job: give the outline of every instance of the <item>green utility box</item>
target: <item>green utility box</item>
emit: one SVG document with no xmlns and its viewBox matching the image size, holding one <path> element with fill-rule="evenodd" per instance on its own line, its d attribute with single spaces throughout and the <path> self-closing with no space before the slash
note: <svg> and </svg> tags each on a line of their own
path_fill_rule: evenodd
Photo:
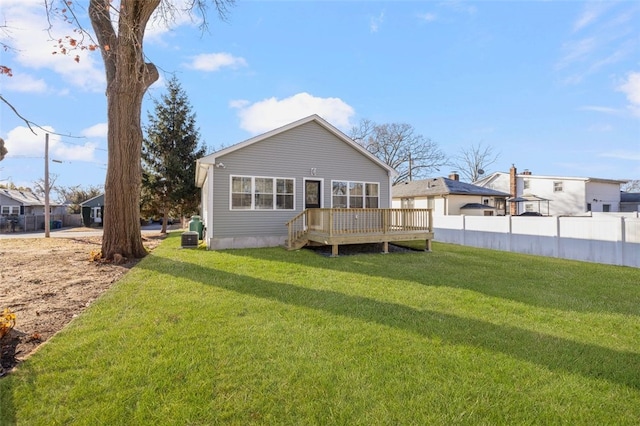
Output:
<svg viewBox="0 0 640 426">
<path fill-rule="evenodd" d="M 203 235 L 203 223 L 200 219 L 200 215 L 193 215 L 189 223 L 189 231 L 196 232 L 198 233 L 198 239 L 202 241 Z"/>
</svg>

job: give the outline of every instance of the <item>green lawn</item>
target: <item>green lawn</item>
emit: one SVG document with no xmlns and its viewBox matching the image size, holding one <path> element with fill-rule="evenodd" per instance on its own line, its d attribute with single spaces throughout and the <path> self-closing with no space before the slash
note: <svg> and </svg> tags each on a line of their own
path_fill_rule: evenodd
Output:
<svg viewBox="0 0 640 426">
<path fill-rule="evenodd" d="M 306 250 L 288 252 L 280 248 L 212 252 L 180 248 L 179 234 L 173 234 L 99 300 L 23 364 L 15 374 L 0 380 L 0 424 L 36 425 L 67 424 L 105 425 L 120 424 L 210 425 L 215 424 L 367 425 L 428 424 L 638 424 L 640 417 L 640 270 L 636 269 L 544 258 L 434 243 L 434 252 L 374 254 L 328 258 Z"/>
</svg>

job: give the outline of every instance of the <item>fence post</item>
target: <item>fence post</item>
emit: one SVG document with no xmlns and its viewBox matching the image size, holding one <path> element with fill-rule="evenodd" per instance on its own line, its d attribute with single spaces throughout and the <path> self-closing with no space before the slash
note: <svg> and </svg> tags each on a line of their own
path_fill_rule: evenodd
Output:
<svg viewBox="0 0 640 426">
<path fill-rule="evenodd" d="M 621 235 L 620 242 L 620 250 L 618 251 L 620 259 L 616 259 L 618 265 L 624 265 L 625 263 L 625 257 L 626 235 L 626 224 L 625 217 L 620 217 L 621 221 L 620 226 L 620 231 Z"/>
<path fill-rule="evenodd" d="M 461 215 L 462 217 L 462 245 L 466 245 L 466 237 L 465 239 L 466 231 L 466 222 L 465 215 Z"/>
<path fill-rule="evenodd" d="M 556 220 L 555 235 L 556 243 L 554 246 L 554 257 L 559 258 L 560 256 L 561 250 L 561 231 L 560 220 L 560 216 L 556 216 Z"/>
</svg>

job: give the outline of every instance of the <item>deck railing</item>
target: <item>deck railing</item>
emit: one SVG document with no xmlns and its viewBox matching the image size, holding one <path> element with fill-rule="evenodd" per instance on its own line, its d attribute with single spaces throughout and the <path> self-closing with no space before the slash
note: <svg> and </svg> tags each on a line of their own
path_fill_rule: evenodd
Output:
<svg viewBox="0 0 640 426">
<path fill-rule="evenodd" d="M 432 232 L 432 209 L 374 209 L 317 208 L 305 210 L 287 223 L 289 247 L 294 242 L 300 240 L 306 234 L 321 234 L 330 237 L 358 234 L 399 234 L 411 232 Z"/>
</svg>

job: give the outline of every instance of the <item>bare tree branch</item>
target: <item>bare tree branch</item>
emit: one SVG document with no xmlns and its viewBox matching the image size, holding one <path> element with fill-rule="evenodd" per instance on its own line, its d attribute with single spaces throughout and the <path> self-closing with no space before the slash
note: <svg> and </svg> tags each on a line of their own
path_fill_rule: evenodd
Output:
<svg viewBox="0 0 640 426">
<path fill-rule="evenodd" d="M 437 171 L 447 163 L 447 158 L 434 141 L 416 133 L 414 128 L 410 125 L 405 123 L 391 123 L 378 125 L 369 120 L 365 119 L 360 122 L 359 126 L 352 128 L 350 137 L 379 159 L 397 171 L 399 175 L 395 178 L 394 183 L 417 178 L 426 177 L 431 171 Z"/>
<path fill-rule="evenodd" d="M 494 154 L 492 146 L 484 146 L 481 141 L 479 144 L 463 149 L 456 155 L 451 163 L 462 176 L 464 181 L 474 182 L 480 179 L 482 175 L 486 173 L 489 167 L 497 161 L 500 155 L 499 153 Z"/>
</svg>

